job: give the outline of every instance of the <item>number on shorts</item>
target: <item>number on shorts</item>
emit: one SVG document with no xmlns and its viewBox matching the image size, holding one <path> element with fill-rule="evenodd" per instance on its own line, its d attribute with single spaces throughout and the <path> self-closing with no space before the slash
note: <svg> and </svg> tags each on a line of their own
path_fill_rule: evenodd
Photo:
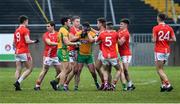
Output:
<svg viewBox="0 0 180 104">
<path fill-rule="evenodd" d="M 15 35 L 16 37 L 16 41 L 19 42 L 20 40 L 20 33 L 18 31 Z"/>
<path fill-rule="evenodd" d="M 106 37 L 105 40 L 106 43 L 104 44 L 109 47 L 113 44 L 112 43 L 111 38 L 113 37 Z"/>
<path fill-rule="evenodd" d="M 167 33 L 162 32 L 164 31 L 159 31 L 158 34 L 160 42 L 161 41 L 165 40 L 169 40 L 170 35 L 169 37 L 170 34 L 170 31 L 167 31 Z"/>
</svg>

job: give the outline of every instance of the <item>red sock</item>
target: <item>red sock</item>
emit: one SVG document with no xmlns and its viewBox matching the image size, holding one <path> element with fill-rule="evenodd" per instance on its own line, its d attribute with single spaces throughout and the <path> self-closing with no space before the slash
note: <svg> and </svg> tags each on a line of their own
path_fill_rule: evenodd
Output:
<svg viewBox="0 0 180 104">
<path fill-rule="evenodd" d="M 113 80 L 113 84 L 116 85 L 117 81 L 118 80 Z"/>
<path fill-rule="evenodd" d="M 169 85 L 170 84 L 168 80 L 167 80 L 163 82 L 166 84 L 164 85 Z"/>
</svg>

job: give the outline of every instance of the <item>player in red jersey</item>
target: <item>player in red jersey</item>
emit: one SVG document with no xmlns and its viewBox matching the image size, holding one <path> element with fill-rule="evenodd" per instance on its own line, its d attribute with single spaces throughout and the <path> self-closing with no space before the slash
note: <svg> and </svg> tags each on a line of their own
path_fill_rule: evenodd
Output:
<svg viewBox="0 0 180 104">
<path fill-rule="evenodd" d="M 129 64 L 131 60 L 132 56 L 129 43 L 130 43 L 130 34 L 128 30 L 129 20 L 124 18 L 124 20 L 123 18 L 120 22 L 120 28 L 118 32 L 119 38 L 119 46 L 118 44 L 119 54 L 120 54 L 123 66 L 124 72 L 125 77 L 127 81 L 127 90 L 134 90 L 135 88 L 134 84 L 133 84 L 131 79 L 130 78 L 128 71 Z"/>
<path fill-rule="evenodd" d="M 77 76 L 78 66 L 77 59 L 78 51 L 77 46 L 69 46 L 69 52 L 70 56 L 69 54 L 71 72 L 69 74 L 65 82 L 64 86 L 68 91 L 68 85 L 73 77 L 75 78 L 75 84 L 74 91 L 78 85 L 78 80 Z M 80 17 L 78 16 L 73 16 L 72 19 L 72 25 L 70 29 L 69 40 L 72 42 L 78 41 L 80 37 L 79 36 L 80 32 L 81 34 L 80 25 Z"/>
<path fill-rule="evenodd" d="M 34 90 L 38 91 L 39 89 L 40 91 L 40 86 L 44 78 L 48 71 L 50 66 L 53 65 L 56 70 L 57 76 L 60 72 L 60 65 L 57 55 L 57 43 L 58 45 L 57 40 L 58 32 L 55 31 L 55 23 L 53 21 L 50 21 L 47 23 L 47 27 L 46 27 L 48 31 L 44 33 L 43 38 L 43 40 L 45 45 L 43 57 L 43 67 L 36 82 L 36 84 L 34 88 Z"/>
<path fill-rule="evenodd" d="M 28 27 L 27 29 L 28 23 L 28 17 L 24 15 L 23 15 L 19 17 L 20 26 L 17 28 L 14 34 L 14 40 L 13 44 L 15 48 L 15 52 L 16 66 L 16 70 L 15 74 L 16 82 L 14 84 L 16 92 L 17 91 L 21 90 L 20 84 L 32 71 L 32 60 L 29 49 L 28 45 L 33 43 L 37 43 L 40 41 L 38 40 L 31 40 L 30 37 L 30 33 Z M 26 69 L 21 75 L 21 72 L 22 67 L 23 63 Z"/>
<path fill-rule="evenodd" d="M 158 25 L 153 27 L 153 31 L 152 40 L 155 44 L 154 50 L 155 54 L 155 59 L 157 72 L 160 78 L 162 83 L 161 90 L 160 90 L 161 92 L 168 91 L 168 92 L 172 90 L 174 88 L 171 85 L 167 76 L 163 70 L 164 65 L 165 63 L 168 59 L 168 57 L 170 53 L 170 48 L 169 44 L 176 41 L 176 38 L 173 30 L 169 25 L 165 24 L 166 15 L 164 14 L 158 14 L 157 19 Z"/>
<path fill-rule="evenodd" d="M 100 58 L 102 53 L 101 49 L 102 43 L 100 43 L 99 46 L 99 51 L 97 60 L 95 62 L 96 71 L 97 71 L 102 83 L 101 86 L 99 90 L 102 90 L 104 87 L 104 80 L 101 68 L 102 67 L 102 63 Z M 106 30 L 106 20 L 103 18 L 98 18 L 97 21 L 97 26 L 99 30 L 98 33 L 99 34 L 102 32 Z"/>
<path fill-rule="evenodd" d="M 114 66 L 117 71 L 115 79 L 117 79 L 118 80 L 121 74 L 121 78 L 123 85 L 123 90 L 126 90 L 127 89 L 126 86 L 124 75 L 123 69 L 120 66 L 118 60 L 118 55 L 116 49 L 116 45 L 118 42 L 118 36 L 117 32 L 113 30 L 113 24 L 110 22 L 108 22 L 106 26 L 106 31 L 100 33 L 99 37 L 98 37 L 97 41 L 100 41 L 102 43 L 101 50 L 102 52 L 101 59 L 103 66 L 103 72 L 102 70 L 104 81 L 104 86 L 103 90 L 109 90 L 110 86 L 108 82 L 109 76 L 111 72 L 111 66 Z"/>
</svg>

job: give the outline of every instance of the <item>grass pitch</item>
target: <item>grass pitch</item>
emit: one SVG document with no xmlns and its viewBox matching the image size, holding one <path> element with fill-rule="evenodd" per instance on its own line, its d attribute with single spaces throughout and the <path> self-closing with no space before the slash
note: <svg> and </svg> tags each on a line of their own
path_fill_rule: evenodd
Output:
<svg viewBox="0 0 180 104">
<path fill-rule="evenodd" d="M 35 80 L 36 80 L 39 74 L 40 70 L 40 68 L 34 68 L 34 69 L 30 76 L 24 81 L 23 81 L 21 86 L 23 90 L 18 92 L 14 91 L 13 85 L 14 81 L 14 76 L 15 68 L 0 68 L 0 103 L 180 103 L 180 67 L 165 67 L 166 70 L 165 70 L 174 88 L 175 89 L 171 92 L 163 92 L 165 93 L 160 92 L 160 83 L 159 78 L 156 72 L 155 67 L 130 67 L 130 74 L 136 87 L 137 88 L 133 91 L 127 91 L 125 92 L 121 90 L 121 85 L 120 81 L 116 87 L 116 91 L 97 91 L 94 84 L 93 80 L 87 68 L 84 68 L 81 74 L 81 79 L 79 87 L 79 91 L 73 91 L 74 80 L 72 80 L 69 87 L 70 91 L 66 92 L 62 91 L 54 91 L 51 87 L 49 83 L 50 80 L 54 79 L 55 71 L 55 70 L 51 68 L 47 74 L 41 87 L 41 91 L 34 91 L 33 88 L 35 84 Z"/>
</svg>

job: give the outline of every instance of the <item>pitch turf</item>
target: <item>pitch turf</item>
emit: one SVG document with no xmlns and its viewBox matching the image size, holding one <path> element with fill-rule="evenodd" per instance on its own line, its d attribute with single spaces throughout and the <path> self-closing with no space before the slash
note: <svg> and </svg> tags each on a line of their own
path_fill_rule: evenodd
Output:
<svg viewBox="0 0 180 104">
<path fill-rule="evenodd" d="M 12 84 L 14 83 L 14 74 L 15 68 L 0 68 L 0 103 L 127 103 L 125 102 L 132 103 L 175 103 L 180 102 L 180 67 L 166 67 L 166 72 L 174 88 L 175 89 L 171 92 L 167 92 L 163 93 L 158 90 L 160 90 L 160 86 L 159 77 L 158 77 L 154 67 L 130 67 L 130 73 L 133 80 L 135 84 L 136 88 L 134 91 L 130 92 L 123 92 L 121 89 L 121 85 L 119 81 L 117 88 L 116 86 L 117 91 L 97 91 L 94 84 L 91 76 L 88 70 L 85 67 L 81 75 L 81 79 L 79 89 L 79 91 L 75 92 L 73 90 L 73 82 L 74 84 L 73 80 L 70 85 L 70 91 L 66 92 L 60 91 L 53 91 L 49 83 L 50 80 L 53 79 L 55 74 L 54 69 L 50 69 L 42 85 L 41 89 L 42 90 L 37 92 L 33 90 L 34 85 L 40 71 L 39 69 L 35 68 L 32 73 L 22 84 L 22 91 L 18 92 L 14 91 L 14 88 Z"/>
</svg>

